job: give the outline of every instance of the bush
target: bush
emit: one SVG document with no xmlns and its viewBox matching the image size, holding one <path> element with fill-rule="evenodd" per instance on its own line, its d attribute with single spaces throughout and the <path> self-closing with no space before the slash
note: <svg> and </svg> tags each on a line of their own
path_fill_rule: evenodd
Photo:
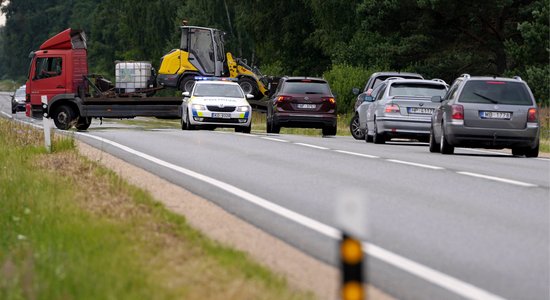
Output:
<svg viewBox="0 0 550 300">
<path fill-rule="evenodd" d="M 336 95 L 338 106 L 338 113 L 345 113 L 353 111 L 353 104 L 355 101 L 356 97 L 352 92 L 352 88 L 357 88 L 362 89 L 368 80 L 371 74 L 380 70 L 369 69 L 362 67 L 357 67 L 344 64 L 334 64 L 332 68 L 326 71 L 322 76 L 329 82 L 332 92 Z"/>
</svg>

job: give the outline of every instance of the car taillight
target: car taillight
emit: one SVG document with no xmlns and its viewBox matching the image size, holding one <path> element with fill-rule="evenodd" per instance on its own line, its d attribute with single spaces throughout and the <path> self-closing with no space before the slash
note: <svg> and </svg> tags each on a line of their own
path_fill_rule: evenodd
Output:
<svg viewBox="0 0 550 300">
<path fill-rule="evenodd" d="M 527 121 L 530 122 L 536 122 L 538 118 L 537 109 L 535 108 L 530 108 L 528 111 L 528 116 Z"/>
<path fill-rule="evenodd" d="M 452 112 L 452 119 L 457 120 L 464 120 L 464 107 L 461 105 L 456 105 L 456 104 L 451 106 Z"/>
<path fill-rule="evenodd" d="M 396 113 L 400 112 L 400 109 L 398 105 L 394 104 L 387 104 L 385 107 L 385 112 L 388 113 Z"/>
<path fill-rule="evenodd" d="M 277 98 L 277 102 L 280 103 L 291 100 L 293 98 L 289 96 L 278 96 Z"/>
<path fill-rule="evenodd" d="M 331 104 L 335 104 L 335 100 L 334 97 L 323 97 L 322 100 L 330 103 Z"/>
</svg>

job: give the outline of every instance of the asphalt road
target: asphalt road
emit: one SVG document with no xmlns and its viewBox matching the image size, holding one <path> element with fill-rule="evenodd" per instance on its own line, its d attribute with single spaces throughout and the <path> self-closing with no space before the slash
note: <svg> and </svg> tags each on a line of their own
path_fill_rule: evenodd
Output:
<svg viewBox="0 0 550 300">
<path fill-rule="evenodd" d="M 255 133 L 249 135 L 216 131 L 146 130 L 109 124 L 100 126 L 95 119 L 87 133 L 75 135 L 81 140 L 152 172 L 218 204 L 225 209 L 270 233 L 300 248 L 311 255 L 332 264 L 337 265 L 337 238 L 339 223 L 334 215 L 339 205 L 353 192 L 367 207 L 360 212 L 368 224 L 358 229 L 368 255 L 366 267 L 369 281 L 390 294 L 402 299 L 550 299 L 550 160 L 521 158 L 485 150 L 458 149 L 453 157 L 429 153 L 426 144 L 406 142 L 376 145 L 354 140 L 350 137 L 327 138 Z M 9 116 L 9 98 L 0 94 L 0 107 L 3 117 Z M 16 118 L 25 120 L 24 113 L 17 113 Z"/>
</svg>

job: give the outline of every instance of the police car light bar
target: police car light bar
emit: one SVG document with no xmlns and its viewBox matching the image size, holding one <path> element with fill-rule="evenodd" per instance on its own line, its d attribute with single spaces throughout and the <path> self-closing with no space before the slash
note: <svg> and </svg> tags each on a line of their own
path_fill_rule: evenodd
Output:
<svg viewBox="0 0 550 300">
<path fill-rule="evenodd" d="M 195 79 L 197 81 L 229 81 L 238 82 L 238 80 L 237 78 L 221 77 L 212 77 L 200 76 L 196 76 Z"/>
</svg>

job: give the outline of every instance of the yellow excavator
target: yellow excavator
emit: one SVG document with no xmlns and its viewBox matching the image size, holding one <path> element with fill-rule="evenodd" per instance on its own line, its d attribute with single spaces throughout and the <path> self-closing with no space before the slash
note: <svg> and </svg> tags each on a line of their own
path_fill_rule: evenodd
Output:
<svg viewBox="0 0 550 300">
<path fill-rule="evenodd" d="M 231 53 L 224 51 L 224 40 L 225 32 L 212 28 L 182 25 L 181 27 L 181 41 L 179 49 L 174 49 L 162 57 L 160 66 L 157 77 L 158 84 L 164 87 L 169 87 L 176 88 L 182 91 L 191 91 L 195 81 L 195 76 L 227 77 L 236 78 L 245 93 L 254 95 L 254 100 L 258 100 L 269 94 L 269 88 L 271 79 L 261 74 L 257 68 L 252 68 L 247 65 L 246 61 L 233 57 Z"/>
</svg>

